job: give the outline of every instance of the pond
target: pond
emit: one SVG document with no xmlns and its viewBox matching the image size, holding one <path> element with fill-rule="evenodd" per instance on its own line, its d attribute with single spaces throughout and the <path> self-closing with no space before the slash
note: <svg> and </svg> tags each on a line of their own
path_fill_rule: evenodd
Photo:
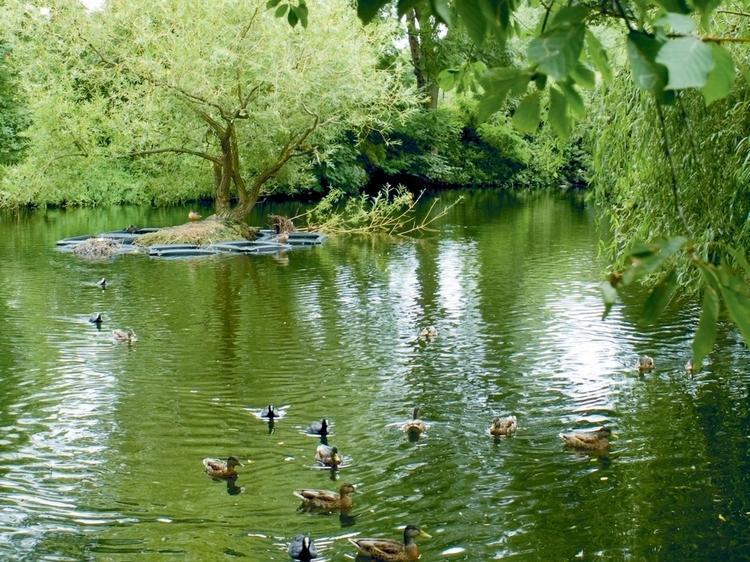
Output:
<svg viewBox="0 0 750 562">
<path fill-rule="evenodd" d="M 603 321 L 598 285 L 606 263 L 596 256 L 600 235 L 593 210 L 576 196 L 548 195 L 517 197 L 498 191 L 473 191 L 439 223 L 437 232 L 415 242 L 332 238 L 321 247 L 298 249 L 281 256 L 224 256 L 179 261 L 125 255 L 113 261 L 89 262 L 55 250 L 56 239 L 129 225 L 162 226 L 183 222 L 188 209 L 58 210 L 0 217 L 0 558 L 24 560 L 288 560 L 284 543 L 299 532 L 311 533 L 328 560 L 354 560 L 355 550 L 346 538 L 372 536 L 399 539 L 404 525 L 417 524 L 433 537 L 418 540 L 423 560 L 747 560 L 750 556 L 750 355 L 735 332 L 725 326 L 704 370 L 692 376 L 683 371 L 697 317 L 694 305 L 678 302 L 656 326 L 639 326 L 640 301 L 635 295 Z M 357 485 L 352 511 L 345 515 L 302 512 L 292 492 L 299 488 L 337 489 L 344 481 Z M 334 423 L 329 442 L 341 450 L 347 465 L 334 473 L 313 467 L 317 441 L 300 430 L 323 416 Z M 602 425 L 614 428 L 609 454 L 593 455 L 564 450 L 559 432 Z M 244 464 L 235 483 L 216 481 L 203 474 L 202 458 L 237 455 Z M 417 404 L 431 427 L 419 440 L 410 442 L 398 426 Z M 519 427 L 515 437 L 495 440 L 486 433 L 493 415 L 517 415 Z M 270 403 L 286 407 L 286 415 L 271 428 L 252 413 Z M 633 367 L 639 354 L 653 355 L 657 369 L 640 377 Z M 131 345 L 112 342 L 113 328 L 132 328 L 140 340 Z M 419 341 L 419 330 L 432 324 L 439 333 L 432 341 Z M 105 316 L 101 331 L 87 320 L 96 311 Z M 105 291 L 93 285 L 101 276 L 110 280 Z"/>
</svg>

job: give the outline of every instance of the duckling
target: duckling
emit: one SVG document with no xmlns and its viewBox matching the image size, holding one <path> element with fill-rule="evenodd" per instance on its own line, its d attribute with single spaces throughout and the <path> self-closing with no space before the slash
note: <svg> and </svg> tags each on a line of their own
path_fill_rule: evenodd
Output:
<svg viewBox="0 0 750 562">
<path fill-rule="evenodd" d="M 419 407 L 415 407 L 413 410 L 413 415 L 412 420 L 405 422 L 400 428 L 411 437 L 418 437 L 429 429 L 429 425 L 422 420 L 418 419 L 419 411 Z"/>
<path fill-rule="evenodd" d="M 574 432 L 559 435 L 564 442 L 565 447 L 581 450 L 603 451 L 609 448 L 609 438 L 612 434 L 612 430 L 607 427 L 602 427 L 594 431 Z"/>
<path fill-rule="evenodd" d="M 288 233 L 284 232 L 282 232 L 276 235 L 276 242 L 281 243 L 279 244 L 284 244 L 288 243 L 289 237 Z"/>
<path fill-rule="evenodd" d="M 345 510 L 350 510 L 353 504 L 352 495 L 355 491 L 355 487 L 351 484 L 346 483 L 341 486 L 338 493 L 332 491 L 316 489 L 304 489 L 296 490 L 292 493 L 297 497 L 301 499 L 305 507 L 332 510 L 338 509 Z"/>
<path fill-rule="evenodd" d="M 315 459 L 319 464 L 333 468 L 337 468 L 342 462 L 341 456 L 340 456 L 336 447 L 333 447 L 323 444 L 317 446 L 315 454 Z"/>
<path fill-rule="evenodd" d="M 136 334 L 130 329 L 126 330 L 116 329 L 112 331 L 113 339 L 118 342 L 125 342 L 130 343 L 138 341 Z"/>
<path fill-rule="evenodd" d="M 361 553 L 374 559 L 386 562 L 412 562 L 418 560 L 420 556 L 418 547 L 414 541 L 415 537 L 422 537 L 431 538 L 431 536 L 414 525 L 408 525 L 404 530 L 403 543 L 394 540 L 365 538 L 361 539 L 348 539 Z"/>
<path fill-rule="evenodd" d="M 101 327 L 102 321 L 103 323 L 103 318 L 101 313 L 95 313 L 97 314 L 93 315 L 89 318 L 89 322 L 96 325 L 97 327 Z"/>
<path fill-rule="evenodd" d="M 107 285 L 107 281 L 105 277 L 102 278 L 94 284 L 98 286 L 102 289 L 105 289 Z"/>
<path fill-rule="evenodd" d="M 188 220 L 191 221 L 197 221 L 201 219 L 202 217 L 199 213 L 195 212 L 191 209 L 188 214 Z"/>
<path fill-rule="evenodd" d="M 654 367 L 654 360 L 650 356 L 644 355 L 645 356 L 640 356 L 634 368 L 640 372 L 638 373 L 650 372 Z"/>
<path fill-rule="evenodd" d="M 243 466 L 240 462 L 238 458 L 234 456 L 229 456 L 226 461 L 213 458 L 204 458 L 202 462 L 206 473 L 215 478 L 225 478 L 227 479 L 236 478 L 238 474 L 235 469 L 236 466 Z"/>
<path fill-rule="evenodd" d="M 517 429 L 517 418 L 512 415 L 503 418 L 495 417 L 489 430 L 491 435 L 496 436 L 511 436 Z"/>
<path fill-rule="evenodd" d="M 323 418 L 320 422 L 314 422 L 308 426 L 308 427 L 305 431 L 307 434 L 324 436 L 328 436 L 328 424 L 327 419 Z"/>
<path fill-rule="evenodd" d="M 428 341 L 433 339 L 437 337 L 438 333 L 437 329 L 433 326 L 429 326 L 423 329 L 422 329 L 419 335 L 419 339 L 423 341 Z"/>
<path fill-rule="evenodd" d="M 292 559 L 306 562 L 312 560 L 318 556 L 317 550 L 313 542 L 308 535 L 301 534 L 294 537 L 289 544 L 287 552 Z"/>
</svg>

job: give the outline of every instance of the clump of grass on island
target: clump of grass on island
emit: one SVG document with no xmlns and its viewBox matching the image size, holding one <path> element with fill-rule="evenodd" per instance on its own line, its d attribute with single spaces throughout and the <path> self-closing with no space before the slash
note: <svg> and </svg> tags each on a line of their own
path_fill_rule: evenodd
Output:
<svg viewBox="0 0 750 562">
<path fill-rule="evenodd" d="M 217 219 L 209 218 L 202 221 L 192 222 L 172 227 L 163 228 L 155 232 L 148 233 L 136 239 L 134 243 L 140 246 L 149 246 L 157 244 L 191 244 L 199 246 L 205 246 L 216 243 L 235 240 L 252 239 L 256 237 L 257 230 L 244 224 L 226 222 Z"/>
<path fill-rule="evenodd" d="M 73 248 L 73 252 L 76 256 L 93 259 L 103 259 L 111 257 L 117 253 L 121 246 L 120 242 L 107 238 L 90 238 L 78 244 Z"/>
</svg>

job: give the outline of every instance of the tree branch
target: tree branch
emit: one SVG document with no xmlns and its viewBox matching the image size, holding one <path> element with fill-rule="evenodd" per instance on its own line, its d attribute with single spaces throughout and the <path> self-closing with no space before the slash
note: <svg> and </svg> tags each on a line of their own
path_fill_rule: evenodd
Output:
<svg viewBox="0 0 750 562">
<path fill-rule="evenodd" d="M 163 148 L 138 151 L 117 155 L 113 158 L 124 158 L 145 156 L 164 153 L 172 153 L 193 155 L 210 161 L 220 165 L 222 164 L 221 159 L 206 153 L 192 149 L 184 148 L 168 147 L 170 148 Z"/>
</svg>

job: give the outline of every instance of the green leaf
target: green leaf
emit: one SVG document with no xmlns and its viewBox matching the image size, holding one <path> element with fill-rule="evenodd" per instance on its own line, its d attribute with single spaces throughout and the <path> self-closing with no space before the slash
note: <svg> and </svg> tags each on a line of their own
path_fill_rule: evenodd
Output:
<svg viewBox="0 0 750 562">
<path fill-rule="evenodd" d="M 451 11 L 448 4 L 447 0 L 430 0 L 430 4 L 432 13 L 436 16 L 438 20 L 449 27 L 452 25 Z"/>
<path fill-rule="evenodd" d="M 750 263 L 745 255 L 743 250 L 737 248 L 731 247 L 727 247 L 726 250 L 744 270 L 746 275 L 750 277 Z"/>
<path fill-rule="evenodd" d="M 268 0 L 267 5 L 266 3 L 266 8 L 269 9 L 276 7 L 280 2 L 282 0 Z"/>
<path fill-rule="evenodd" d="M 707 76 L 714 66 L 714 62 L 711 48 L 697 37 L 681 37 L 674 39 L 668 40 L 661 48 L 656 58 L 657 62 L 667 67 L 669 79 L 666 88 L 675 90 L 695 87 L 702 88 L 706 83 Z"/>
<path fill-rule="evenodd" d="M 740 290 L 746 286 L 743 281 L 733 276 L 729 276 L 728 282 L 721 284 L 720 288 L 729 316 L 738 329 L 746 345 L 750 347 L 750 297 Z"/>
<path fill-rule="evenodd" d="M 682 14 L 690 13 L 690 9 L 685 0 L 657 0 L 657 3 L 663 7 L 667 12 Z"/>
<path fill-rule="evenodd" d="M 553 17 L 551 22 L 550 29 L 563 26 L 582 23 L 590 12 L 588 7 L 581 5 L 575 6 L 566 6 L 561 8 Z"/>
<path fill-rule="evenodd" d="M 438 78 L 438 83 L 440 88 L 445 91 L 449 91 L 453 89 L 456 83 L 456 79 L 459 73 L 459 69 L 444 69 L 439 73 Z"/>
<path fill-rule="evenodd" d="M 612 72 L 609 63 L 607 53 L 596 36 L 589 30 L 587 29 L 585 38 L 588 57 L 593 65 L 602 76 L 605 81 L 611 80 L 612 76 Z"/>
<path fill-rule="evenodd" d="M 687 242 L 687 238 L 680 236 L 649 246 L 638 243 L 634 245 L 629 254 L 632 259 L 632 264 L 623 274 L 623 282 L 626 286 L 643 275 L 653 273 L 659 269 L 667 259 L 673 255 Z"/>
<path fill-rule="evenodd" d="M 715 101 L 723 98 L 727 96 L 731 90 L 735 79 L 735 67 L 730 54 L 722 46 L 715 44 L 711 44 L 710 47 L 715 65 L 707 77 L 703 92 L 706 105 L 709 105 Z"/>
<path fill-rule="evenodd" d="M 536 91 L 528 94 L 521 102 L 516 110 L 512 121 L 515 128 L 521 131 L 530 133 L 536 131 L 539 123 L 540 103 L 540 92 Z"/>
<path fill-rule="evenodd" d="M 483 44 L 487 29 L 487 22 L 482 13 L 482 9 L 480 0 L 456 0 L 455 5 L 457 12 L 464 24 L 472 40 L 479 45 Z"/>
<path fill-rule="evenodd" d="M 675 269 L 671 269 L 667 276 L 658 283 L 653 289 L 645 301 L 641 314 L 640 320 L 645 325 L 652 324 L 662 313 L 669 303 L 676 288 L 677 284 L 677 277 Z"/>
<path fill-rule="evenodd" d="M 585 34 L 585 29 L 581 24 L 565 29 L 558 29 L 546 32 L 530 42 L 527 51 L 530 59 L 537 64 L 540 70 L 558 81 L 563 81 L 578 64 L 583 45 Z"/>
<path fill-rule="evenodd" d="M 527 87 L 529 79 L 528 72 L 512 68 L 502 68 L 494 68 L 486 72 L 481 81 L 482 86 L 485 91 L 484 95 L 481 97 L 478 109 L 477 116 L 480 122 L 485 120 L 493 113 L 501 109 L 504 101 L 509 92 L 518 95 L 523 93 Z"/>
<path fill-rule="evenodd" d="M 296 7 L 290 6 L 290 9 L 288 13 L 288 23 L 293 27 L 295 27 L 299 20 Z"/>
<path fill-rule="evenodd" d="M 550 91 L 550 105 L 548 118 L 552 128 L 560 138 L 567 139 L 570 133 L 571 125 L 567 115 L 567 103 L 565 97 L 559 89 L 553 87 Z"/>
<path fill-rule="evenodd" d="M 611 285 L 609 281 L 603 281 L 600 285 L 600 289 L 602 293 L 602 297 L 605 305 L 605 308 L 603 312 L 602 319 L 603 320 L 607 317 L 613 305 L 617 299 L 617 292 L 615 288 Z"/>
<path fill-rule="evenodd" d="M 671 28 L 675 33 L 682 34 L 689 34 L 695 31 L 696 26 L 693 20 L 687 15 L 676 13 L 669 12 L 654 22 L 658 26 L 666 28 Z"/>
<path fill-rule="evenodd" d="M 713 347 L 716 338 L 717 330 L 717 324 L 719 313 L 719 299 L 715 290 L 707 284 L 704 289 L 704 295 L 700 318 L 692 343 L 692 362 L 694 369 L 699 369 L 703 360 Z"/>
<path fill-rule="evenodd" d="M 286 14 L 287 10 L 289 7 L 289 5 L 285 3 L 286 4 L 282 4 L 276 9 L 275 14 L 276 17 L 282 17 Z"/>
<path fill-rule="evenodd" d="M 560 83 L 559 86 L 565 96 L 567 104 L 572 115 L 579 119 L 585 118 L 586 112 L 585 105 L 580 95 L 570 83 Z"/>
<path fill-rule="evenodd" d="M 639 89 L 659 94 L 664 88 L 667 81 L 667 69 L 655 61 L 661 45 L 655 38 L 638 31 L 632 31 L 628 33 L 627 48 L 627 53 L 635 86 Z"/>
<path fill-rule="evenodd" d="M 368 23 L 377 15 L 380 8 L 388 4 L 390 0 L 357 0 L 357 14 L 364 24 Z"/>
<path fill-rule="evenodd" d="M 576 83 L 582 87 L 588 89 L 594 89 L 596 84 L 595 76 L 593 71 L 583 64 L 580 64 L 575 67 L 571 73 L 571 76 Z"/>
<path fill-rule="evenodd" d="M 705 27 L 709 19 L 711 12 L 715 9 L 721 4 L 721 0 L 692 0 L 693 5 L 704 15 L 702 19 Z"/>
</svg>

